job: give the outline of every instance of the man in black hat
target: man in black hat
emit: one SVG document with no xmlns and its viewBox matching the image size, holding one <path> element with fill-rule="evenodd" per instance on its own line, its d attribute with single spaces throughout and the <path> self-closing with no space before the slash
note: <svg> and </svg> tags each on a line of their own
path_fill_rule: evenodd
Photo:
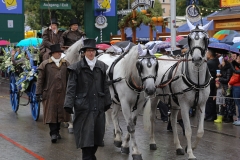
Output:
<svg viewBox="0 0 240 160">
<path fill-rule="evenodd" d="M 70 28 L 63 33 L 61 37 L 60 43 L 62 48 L 65 49 L 66 49 L 72 45 L 73 44 L 80 39 L 81 39 L 82 36 L 85 36 L 85 33 L 83 31 L 79 30 L 79 23 L 77 19 L 75 18 L 74 18 L 70 20 Z"/>
<path fill-rule="evenodd" d="M 64 104 L 64 109 L 69 113 L 73 113 L 73 107 L 74 109 L 74 116 L 73 129 L 76 143 L 77 147 L 82 149 L 82 160 L 96 160 L 95 154 L 99 145 L 100 147 L 102 144 L 105 131 L 105 113 L 110 107 L 111 103 L 111 98 L 107 81 L 106 71 L 108 67 L 106 64 L 101 61 L 97 60 L 95 56 L 98 48 L 96 48 L 96 41 L 93 39 L 85 39 L 84 42 L 84 46 L 81 50 L 85 56 L 82 60 L 68 67 L 70 73 L 68 81 L 67 90 L 66 96 Z"/>
<path fill-rule="evenodd" d="M 55 44 L 59 44 L 60 42 L 60 38 L 63 32 L 62 30 L 58 30 L 58 26 L 59 24 L 56 18 L 52 18 L 51 21 L 49 28 L 47 28 L 43 33 L 43 37 L 42 35 L 43 40 L 41 45 L 40 48 L 40 59 L 41 61 L 45 60 L 49 58 L 49 53 L 51 52 L 50 47 L 51 45 Z"/>
<path fill-rule="evenodd" d="M 61 122 L 66 122 L 70 120 L 70 114 L 67 113 L 63 108 L 65 95 L 66 93 L 67 81 L 68 73 L 67 68 L 69 64 L 66 60 L 62 58 L 61 53 L 62 55 L 62 51 L 60 47 L 60 44 L 50 45 L 51 52 L 49 53 L 50 57 L 50 58 L 42 62 L 38 68 L 39 73 L 38 75 L 36 91 L 36 97 L 39 102 L 42 96 L 43 112 L 43 120 L 44 124 L 49 124 L 51 140 L 52 143 L 56 143 L 58 139 L 62 139 L 59 133 L 60 127 Z"/>
</svg>

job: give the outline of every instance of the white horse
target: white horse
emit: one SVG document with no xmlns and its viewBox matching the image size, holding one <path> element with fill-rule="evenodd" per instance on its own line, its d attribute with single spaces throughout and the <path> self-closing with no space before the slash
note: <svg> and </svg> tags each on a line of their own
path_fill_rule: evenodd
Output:
<svg viewBox="0 0 240 160">
<path fill-rule="evenodd" d="M 179 59 L 172 62 L 173 58 L 169 58 L 166 56 L 161 57 L 161 59 L 167 59 L 165 60 L 159 60 L 159 64 L 158 77 L 156 81 L 157 84 L 161 84 L 161 88 L 158 88 L 157 91 L 158 97 L 151 99 L 151 109 L 152 113 L 150 119 L 151 124 L 148 125 L 151 133 L 150 137 L 150 141 L 152 144 L 156 144 L 154 137 L 154 124 L 157 104 L 159 100 L 167 102 L 170 97 L 171 113 L 171 122 L 173 127 L 174 141 L 176 148 L 176 153 L 183 156 L 184 152 L 178 138 L 177 129 L 176 122 L 177 124 L 177 114 L 180 108 L 181 109 L 181 113 L 185 128 L 185 132 L 187 140 L 187 146 L 185 151 L 187 152 L 189 156 L 188 159 L 195 159 L 192 149 L 196 148 L 199 141 L 202 137 L 204 133 L 204 125 L 205 105 L 209 95 L 210 91 L 209 85 L 211 78 L 206 61 L 206 52 L 208 44 L 208 37 L 207 30 L 211 22 L 202 27 L 192 25 L 188 20 L 188 24 L 192 32 L 188 35 L 189 51 L 190 52 L 185 55 L 184 59 Z M 198 123 L 198 127 L 196 141 L 194 142 L 192 148 L 191 140 L 192 132 L 189 117 L 189 110 L 191 106 L 197 107 L 196 108 L 197 115 L 199 119 Z M 144 109 L 149 109 L 149 102 Z"/>
<path fill-rule="evenodd" d="M 132 155 L 134 160 L 142 159 L 141 154 L 138 149 L 135 137 L 135 128 L 137 117 L 139 113 L 142 109 L 145 102 L 144 92 L 148 96 L 154 94 L 156 90 L 155 83 L 156 76 L 158 67 L 158 62 L 153 54 L 156 52 L 157 46 L 156 46 L 151 50 L 144 48 L 140 45 L 136 46 L 133 46 L 131 50 L 117 63 L 113 69 L 109 66 L 108 72 L 108 76 L 110 76 L 112 70 L 113 70 L 113 80 L 120 78 L 122 78 L 122 80 L 118 82 L 111 85 L 110 88 L 111 95 L 114 102 L 112 105 L 113 110 L 112 113 L 112 118 L 114 125 L 114 136 L 115 134 L 114 142 L 115 146 L 121 147 L 122 153 L 129 153 L 129 141 L 131 136 L 132 144 Z M 118 119 L 117 115 L 121 107 L 127 126 L 128 133 L 126 135 L 122 143 L 122 138 L 121 140 L 122 131 L 119 125 Z M 98 59 L 104 62 L 110 61 L 104 57 L 99 57 Z"/>
</svg>

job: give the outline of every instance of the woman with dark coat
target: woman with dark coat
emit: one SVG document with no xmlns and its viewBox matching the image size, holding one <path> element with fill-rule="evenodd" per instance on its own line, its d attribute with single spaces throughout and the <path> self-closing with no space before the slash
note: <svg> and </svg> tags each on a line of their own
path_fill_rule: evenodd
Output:
<svg viewBox="0 0 240 160">
<path fill-rule="evenodd" d="M 107 80 L 106 71 L 108 67 L 105 63 L 96 59 L 95 55 L 97 50 L 96 45 L 96 41 L 93 39 L 85 39 L 84 42 L 84 47 L 80 50 L 84 52 L 85 57 L 80 61 L 68 67 L 70 73 L 68 81 L 66 96 L 65 100 L 64 107 L 67 112 L 72 114 L 74 107 L 74 112 L 73 129 L 76 143 L 77 147 L 82 149 L 82 160 L 96 160 L 95 154 L 99 145 L 100 147 L 102 144 L 105 131 L 105 113 L 110 107 L 111 103 L 111 98 L 109 88 L 107 84 Z"/>
<path fill-rule="evenodd" d="M 221 92 L 222 91 L 224 97 L 228 96 L 227 93 L 228 87 L 228 83 L 233 73 L 233 71 L 229 62 L 230 58 L 228 56 L 224 56 L 222 60 L 222 64 L 220 66 L 220 74 L 216 79 L 217 82 L 218 80 L 221 84 L 222 88 Z M 223 119 L 224 122 L 227 123 L 231 122 L 233 119 L 233 115 L 235 114 L 235 110 L 234 101 L 232 99 L 226 98 L 225 97 L 225 102 L 223 106 L 221 107 L 219 115 L 224 116 Z M 215 120 L 214 122 L 216 122 Z"/>
</svg>

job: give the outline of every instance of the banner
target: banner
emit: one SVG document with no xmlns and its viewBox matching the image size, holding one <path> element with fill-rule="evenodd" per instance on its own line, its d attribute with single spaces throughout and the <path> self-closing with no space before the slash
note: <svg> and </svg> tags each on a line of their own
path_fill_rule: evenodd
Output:
<svg viewBox="0 0 240 160">
<path fill-rule="evenodd" d="M 98 9 L 105 9 L 107 10 L 103 12 L 103 15 L 106 16 L 116 16 L 116 0 L 94 0 L 95 16 L 98 16 L 100 13 L 95 10 Z"/>
<path fill-rule="evenodd" d="M 23 13 L 22 8 L 23 10 L 22 1 L 24 0 L 0 0 L 0 15 L 1 13 L 8 14 L 21 14 Z"/>
<path fill-rule="evenodd" d="M 240 6 L 240 0 L 220 0 L 220 7 L 224 8 L 224 7 L 228 8 L 226 7 L 231 7 Z"/>
</svg>

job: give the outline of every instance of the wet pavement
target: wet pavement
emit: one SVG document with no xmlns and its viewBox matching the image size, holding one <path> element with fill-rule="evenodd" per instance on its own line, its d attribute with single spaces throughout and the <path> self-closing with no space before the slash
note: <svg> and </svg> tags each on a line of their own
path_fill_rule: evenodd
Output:
<svg viewBox="0 0 240 160">
<path fill-rule="evenodd" d="M 33 160 L 37 159 L 42 160 L 81 160 L 81 150 L 76 148 L 73 134 L 69 134 L 67 128 L 62 127 L 60 133 L 63 138 L 53 145 L 50 140 L 48 125 L 44 125 L 42 122 L 42 107 L 38 122 L 33 120 L 31 114 L 30 106 L 19 106 L 19 109 L 17 113 L 13 112 L 10 105 L 9 94 L 9 85 L 7 80 L 0 78 L 0 160 Z M 235 160 L 240 159 L 240 126 L 235 126 L 230 123 L 215 124 L 212 122 L 205 122 L 205 132 L 203 137 L 194 153 L 198 160 Z M 156 128 L 155 132 L 157 145 L 158 149 L 155 151 L 149 151 L 149 134 L 143 130 L 142 116 L 139 116 L 136 129 L 136 137 L 138 146 L 144 160 L 186 160 L 189 156 L 186 154 L 182 156 L 176 156 L 175 147 L 173 143 L 173 133 L 166 131 L 167 124 L 160 120 L 156 120 Z M 111 123 L 105 134 L 105 146 L 99 148 L 96 154 L 98 160 L 132 160 L 131 154 L 127 155 L 121 153 L 120 149 L 115 147 L 113 144 L 113 125 Z M 119 115 L 120 122 L 124 135 L 127 131 L 127 128 L 121 112 Z M 186 140 L 182 133 L 181 129 L 178 125 L 179 137 L 182 146 L 186 147 Z M 193 136 L 194 140 L 196 133 L 197 118 L 191 118 L 192 122 Z M 27 104 L 27 95 L 24 93 L 20 100 L 20 104 Z M 159 117 L 159 112 L 157 112 L 157 113 Z"/>
</svg>

